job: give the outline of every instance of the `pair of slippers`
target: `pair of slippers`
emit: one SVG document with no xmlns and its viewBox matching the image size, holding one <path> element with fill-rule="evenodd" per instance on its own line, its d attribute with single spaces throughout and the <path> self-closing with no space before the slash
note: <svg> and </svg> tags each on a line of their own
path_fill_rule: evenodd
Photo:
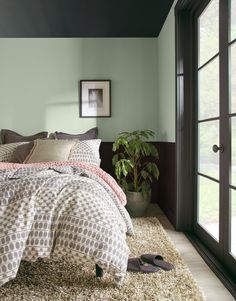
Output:
<svg viewBox="0 0 236 301">
<path fill-rule="evenodd" d="M 134 272 L 151 273 L 157 272 L 161 269 L 168 271 L 174 268 L 174 267 L 171 263 L 164 261 L 163 257 L 159 255 L 151 254 L 144 254 L 139 257 L 131 258 L 128 259 L 128 263 L 127 270 L 130 271 Z"/>
</svg>

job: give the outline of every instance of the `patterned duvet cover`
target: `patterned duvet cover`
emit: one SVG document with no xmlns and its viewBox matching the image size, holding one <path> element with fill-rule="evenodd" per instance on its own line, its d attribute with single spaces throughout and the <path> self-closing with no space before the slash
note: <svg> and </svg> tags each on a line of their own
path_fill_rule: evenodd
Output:
<svg viewBox="0 0 236 301">
<path fill-rule="evenodd" d="M 20 164 L 0 163 L 0 286 L 16 276 L 21 260 L 34 261 L 38 258 L 65 258 L 69 260 L 86 264 L 89 261 L 99 265 L 104 271 L 113 274 L 116 282 L 121 284 L 126 272 L 129 249 L 126 243 L 126 233 L 131 235 L 133 231 L 131 220 L 124 206 L 126 201 L 125 196 L 113 178 L 98 167 L 84 163 L 66 162 L 49 162 L 51 163 Z"/>
</svg>

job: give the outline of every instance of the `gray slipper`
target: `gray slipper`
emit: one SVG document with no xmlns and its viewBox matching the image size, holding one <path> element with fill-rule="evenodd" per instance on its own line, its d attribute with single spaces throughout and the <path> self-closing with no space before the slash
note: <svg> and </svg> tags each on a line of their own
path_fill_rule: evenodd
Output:
<svg viewBox="0 0 236 301">
<path fill-rule="evenodd" d="M 159 255 L 153 254 L 145 254 L 141 255 L 142 262 L 143 261 L 147 263 L 155 265 L 154 266 L 162 268 L 164 270 L 168 271 L 173 269 L 174 267 L 171 263 L 164 261 L 163 257 Z"/>
<path fill-rule="evenodd" d="M 129 258 L 128 260 L 127 271 L 137 272 L 148 273 L 152 273 L 156 272 L 160 270 L 160 268 L 152 265 L 153 264 L 147 264 L 143 262 L 140 258 Z"/>
</svg>

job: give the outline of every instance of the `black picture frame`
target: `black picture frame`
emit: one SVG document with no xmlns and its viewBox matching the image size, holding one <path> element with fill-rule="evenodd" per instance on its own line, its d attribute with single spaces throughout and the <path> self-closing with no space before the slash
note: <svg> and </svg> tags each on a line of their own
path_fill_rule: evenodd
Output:
<svg viewBox="0 0 236 301">
<path fill-rule="evenodd" d="M 111 80 L 80 80 L 79 107 L 79 114 L 81 118 L 84 118 L 111 117 Z"/>
</svg>

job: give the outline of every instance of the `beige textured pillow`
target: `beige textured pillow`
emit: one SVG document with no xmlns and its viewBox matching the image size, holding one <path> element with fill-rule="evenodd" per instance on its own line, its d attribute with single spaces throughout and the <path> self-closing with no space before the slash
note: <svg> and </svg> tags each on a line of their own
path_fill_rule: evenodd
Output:
<svg viewBox="0 0 236 301">
<path fill-rule="evenodd" d="M 75 143 L 78 143 L 78 140 L 44 140 L 38 139 L 34 141 L 34 145 L 28 156 L 26 158 L 24 162 L 25 163 L 47 162 L 56 161 L 67 161 L 70 154 L 70 152 Z"/>
</svg>

